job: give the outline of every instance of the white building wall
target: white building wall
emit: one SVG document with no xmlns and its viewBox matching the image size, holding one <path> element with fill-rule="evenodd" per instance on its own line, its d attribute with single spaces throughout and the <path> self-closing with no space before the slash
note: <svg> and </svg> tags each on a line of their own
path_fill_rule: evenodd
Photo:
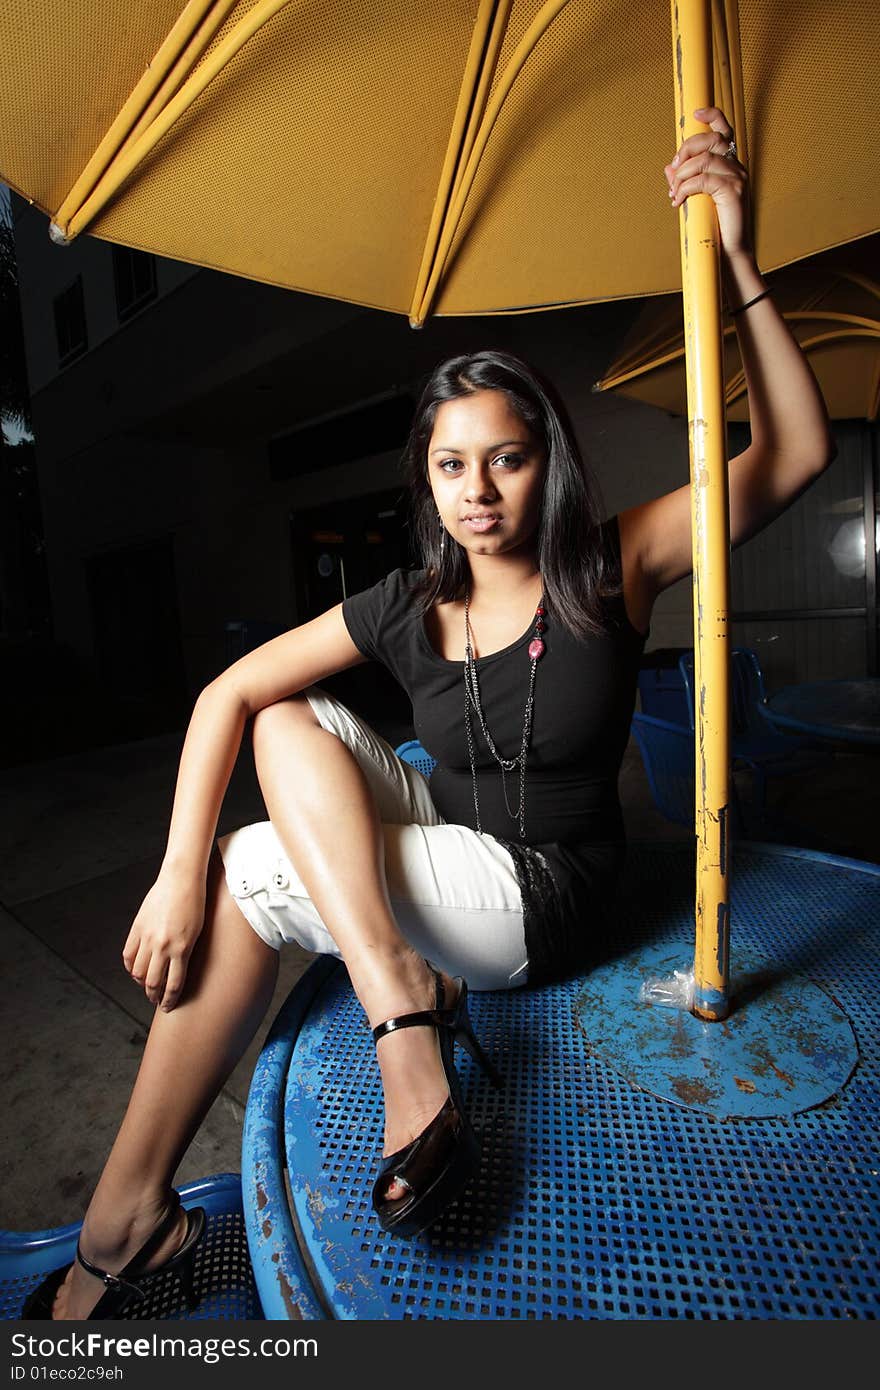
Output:
<svg viewBox="0 0 880 1390">
<path fill-rule="evenodd" d="M 23 313 L 27 323 L 43 320 L 45 332 L 28 332 L 26 344 L 29 379 L 32 395 L 36 395 L 66 368 L 59 368 L 54 331 L 53 302 L 81 274 L 83 279 L 88 342 L 90 352 L 130 328 L 132 320 L 120 325 L 116 310 L 111 244 L 85 234 L 66 247 L 53 244 L 48 237 L 48 218 L 16 197 L 12 202 Z M 169 295 L 198 272 L 198 268 L 179 262 L 157 259 L 157 300 Z"/>
</svg>

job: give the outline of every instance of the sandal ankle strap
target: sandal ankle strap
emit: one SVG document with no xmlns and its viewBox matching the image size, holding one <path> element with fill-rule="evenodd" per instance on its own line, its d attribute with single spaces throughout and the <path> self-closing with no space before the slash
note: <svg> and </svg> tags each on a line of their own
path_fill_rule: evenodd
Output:
<svg viewBox="0 0 880 1390">
<path fill-rule="evenodd" d="M 435 1009 L 420 1011 L 389 1019 L 373 1028 L 372 1035 L 374 1043 L 387 1034 L 404 1028 L 422 1026 L 442 1027 L 452 1029 L 455 1025 L 455 1014 L 453 1010 L 444 1010 Z"/>
<path fill-rule="evenodd" d="M 142 1274 L 145 1265 L 164 1240 L 177 1218 L 180 1206 L 179 1194 L 174 1190 L 168 1209 L 155 1229 L 135 1255 L 118 1274 L 111 1273 L 94 1264 L 84 1256 L 78 1241 L 76 1252 L 77 1261 L 90 1274 L 102 1280 L 108 1289 L 126 1289 L 142 1298 L 144 1294 L 142 1287 L 125 1276 Z"/>
<path fill-rule="evenodd" d="M 435 1009 L 418 1011 L 408 1014 L 391 1018 L 373 1028 L 372 1037 L 375 1042 L 387 1034 L 403 1028 L 421 1026 L 441 1027 L 450 1028 L 454 1026 L 455 1011 L 443 1008 L 445 1000 L 445 988 L 441 974 L 430 962 L 425 961 L 435 980 Z"/>
<path fill-rule="evenodd" d="M 113 1274 L 93 1264 L 82 1253 L 79 1244 L 77 1244 L 76 1257 L 79 1264 L 91 1275 L 101 1280 L 107 1289 L 120 1291 L 126 1290 L 137 1297 L 142 1299 L 145 1295 L 141 1286 L 126 1279 L 120 1275 Z"/>
</svg>

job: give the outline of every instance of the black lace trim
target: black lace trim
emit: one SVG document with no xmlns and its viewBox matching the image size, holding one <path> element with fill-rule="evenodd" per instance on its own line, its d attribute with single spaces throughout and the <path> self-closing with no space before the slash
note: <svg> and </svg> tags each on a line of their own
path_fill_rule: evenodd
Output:
<svg viewBox="0 0 880 1390">
<path fill-rule="evenodd" d="M 576 965 L 577 957 L 575 924 L 566 920 L 558 887 L 545 857 L 533 847 L 497 838 L 511 855 L 522 899 L 524 930 L 528 962 L 528 986 L 540 985 L 560 978 Z"/>
</svg>

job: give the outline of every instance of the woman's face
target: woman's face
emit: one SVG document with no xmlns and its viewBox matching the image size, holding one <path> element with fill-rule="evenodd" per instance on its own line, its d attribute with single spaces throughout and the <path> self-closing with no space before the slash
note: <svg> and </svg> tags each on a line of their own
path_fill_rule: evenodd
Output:
<svg viewBox="0 0 880 1390">
<path fill-rule="evenodd" d="M 472 555 L 504 554 L 533 544 L 538 526 L 546 465 L 544 446 L 536 439 L 502 390 L 483 390 L 446 402 L 438 408 L 428 450 L 428 475 L 437 509 L 449 534 Z"/>
</svg>

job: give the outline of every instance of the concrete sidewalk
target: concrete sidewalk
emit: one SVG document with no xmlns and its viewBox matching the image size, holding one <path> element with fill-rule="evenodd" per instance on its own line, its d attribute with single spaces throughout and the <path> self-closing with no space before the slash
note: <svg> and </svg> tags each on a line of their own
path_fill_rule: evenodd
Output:
<svg viewBox="0 0 880 1390">
<path fill-rule="evenodd" d="M 132 921 L 159 868 L 164 847 L 182 738 L 170 735 L 0 772 L 0 901 L 3 905 L 0 962 L 5 983 L 0 1080 L 3 1099 L 0 1224 L 7 1229 L 39 1229 L 80 1219 L 125 1109 L 153 1012 L 142 990 L 133 984 L 122 967 L 121 951 Z M 260 1046 L 280 1003 L 313 957 L 294 947 L 283 953 L 276 996 L 259 1033 L 206 1118 L 179 1171 L 179 1181 L 240 1169 L 241 1128 L 249 1081 Z M 242 752 L 224 804 L 219 834 L 266 816 L 248 751 Z"/>
<path fill-rule="evenodd" d="M 0 959 L 5 987 L 0 1075 L 3 1103 L 0 1226 L 15 1230 L 41 1229 L 80 1220 L 123 1113 L 153 1012 L 143 993 L 126 975 L 119 959 L 131 922 L 157 873 L 164 847 L 182 738 L 176 734 L 0 771 L 0 902 L 3 908 Z M 871 772 L 877 760 L 844 755 L 805 782 L 794 778 L 774 789 L 775 811 L 809 824 L 813 841 L 831 851 L 878 860 L 878 798 Z M 279 986 L 262 1028 L 207 1116 L 178 1173 L 178 1182 L 240 1168 L 241 1129 L 250 1078 L 261 1044 L 279 1006 L 313 957 L 293 946 L 282 953 Z M 630 838 L 681 838 L 688 832 L 663 820 L 654 809 L 639 755 L 631 742 L 621 773 L 621 795 Z M 223 808 L 218 833 L 266 817 L 248 749 L 239 758 Z M 393 743 L 400 731 L 384 730 Z"/>
</svg>

